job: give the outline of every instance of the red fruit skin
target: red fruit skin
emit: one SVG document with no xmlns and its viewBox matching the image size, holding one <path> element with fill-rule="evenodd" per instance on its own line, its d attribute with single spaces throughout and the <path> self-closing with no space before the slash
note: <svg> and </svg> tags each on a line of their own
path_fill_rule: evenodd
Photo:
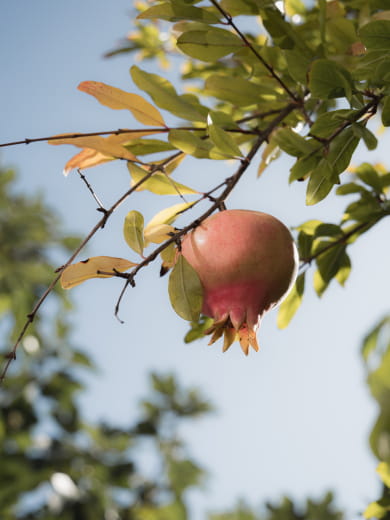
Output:
<svg viewBox="0 0 390 520">
<path fill-rule="evenodd" d="M 233 337 L 229 344 L 225 340 L 225 351 L 235 339 L 239 339 L 244 352 L 248 352 L 248 343 L 258 350 L 255 333 L 265 312 L 278 304 L 287 294 L 294 282 L 297 274 L 298 254 L 290 232 L 279 220 L 269 214 L 247 210 L 226 210 L 211 216 L 182 240 L 182 253 L 198 274 L 204 288 L 204 297 L 202 313 L 221 323 L 223 327 L 232 327 L 238 332 L 238 338 Z M 242 340 L 242 335 L 251 337 Z M 230 330 L 230 340 L 233 336 Z"/>
</svg>

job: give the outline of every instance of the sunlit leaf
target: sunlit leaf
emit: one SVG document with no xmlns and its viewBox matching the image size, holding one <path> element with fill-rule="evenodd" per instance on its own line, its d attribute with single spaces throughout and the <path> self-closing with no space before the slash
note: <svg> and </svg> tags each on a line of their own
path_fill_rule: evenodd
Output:
<svg viewBox="0 0 390 520">
<path fill-rule="evenodd" d="M 177 40 L 177 46 L 186 54 L 193 58 L 208 62 L 212 62 L 243 48 L 243 43 L 240 38 L 233 33 L 224 29 L 212 27 L 205 30 L 190 30 L 183 33 Z"/>
<path fill-rule="evenodd" d="M 209 137 L 212 142 L 220 154 L 226 155 L 226 158 L 241 157 L 243 156 L 239 147 L 236 143 L 233 138 L 228 132 L 224 131 L 221 127 L 214 123 L 213 117 L 210 113 L 207 120 L 208 124 L 208 129 Z M 211 152 L 211 159 L 213 156 L 213 152 Z"/>
<path fill-rule="evenodd" d="M 115 272 L 123 272 L 137 265 L 136 263 L 120 258 L 105 256 L 99 256 L 95 257 L 91 257 L 83 261 L 71 265 L 65 268 L 61 275 L 61 284 L 64 289 L 69 289 L 74 287 L 89 279 L 96 278 L 106 278 L 115 276 Z"/>
<path fill-rule="evenodd" d="M 193 132 L 178 129 L 174 129 L 169 132 L 168 137 L 169 141 L 177 148 L 187 154 L 193 156 L 197 158 L 210 158 L 210 152 L 213 147 L 212 143 L 208 140 L 202 139 Z M 221 155 L 219 159 L 226 159 L 226 156 Z"/>
<path fill-rule="evenodd" d="M 64 174 L 67 175 L 72 169 L 87 169 L 107 162 L 116 159 L 110 154 L 108 155 L 91 148 L 86 148 L 71 158 L 66 164 L 64 170 Z M 115 135 L 111 135 L 105 138 L 104 138 L 107 144 L 123 145 L 124 147 L 133 141 L 138 142 L 138 138 L 162 132 L 160 130 L 152 131 L 132 131 L 128 133 L 126 132 Z M 138 151 L 134 151 L 128 148 L 130 152 L 136 155 Z M 55 144 L 55 141 L 50 141 L 49 144 Z"/>
<path fill-rule="evenodd" d="M 64 138 L 49 141 L 50 145 L 72 145 L 81 148 L 85 148 L 92 149 L 107 157 L 108 160 L 118 158 L 132 161 L 136 161 L 137 159 L 135 155 L 120 144 L 109 138 L 105 138 L 100 136 L 88 136 L 75 138 L 69 137 L 73 134 L 68 134 L 69 136 L 64 135 Z M 65 173 L 70 172 L 68 164 Z"/>
<path fill-rule="evenodd" d="M 311 153 L 319 145 L 316 145 L 312 142 L 307 141 L 306 139 L 295 132 L 289 128 L 282 128 L 273 133 L 273 139 L 278 145 L 281 149 L 290 155 L 300 157 Z"/>
<path fill-rule="evenodd" d="M 334 171 L 328 161 L 324 160 L 321 160 L 317 167 L 312 172 L 308 183 L 306 195 L 306 205 L 312 205 L 318 203 L 327 196 L 338 179 L 335 175 Z"/>
<path fill-rule="evenodd" d="M 142 214 L 135 210 L 131 210 L 126 216 L 124 222 L 123 229 L 123 233 L 126 243 L 136 252 L 141 255 L 143 254 L 144 244 L 144 236 L 143 232 L 144 224 L 144 218 Z"/>
<path fill-rule="evenodd" d="M 204 9 L 188 5 L 184 5 L 178 2 L 170 1 L 172 2 L 164 2 L 152 6 L 141 13 L 137 18 L 140 19 L 159 19 L 173 22 L 181 20 L 186 20 L 199 21 L 212 24 L 219 23 L 219 18 L 213 13 Z"/>
<path fill-rule="evenodd" d="M 150 242 L 154 243 L 159 244 L 169 239 L 171 234 L 175 232 L 175 228 L 173 226 L 166 224 L 158 224 L 160 225 L 148 226 L 144 231 L 145 248 Z"/>
<path fill-rule="evenodd" d="M 277 326 L 282 329 L 287 327 L 299 308 L 302 302 L 305 284 L 305 273 L 300 274 L 296 281 L 296 282 L 291 290 L 288 295 L 280 305 L 278 314 L 277 319 Z"/>
<path fill-rule="evenodd" d="M 203 293 L 202 285 L 196 272 L 181 253 L 169 277 L 168 291 L 172 307 L 179 316 L 188 321 L 197 321 L 202 307 Z"/>
<path fill-rule="evenodd" d="M 205 122 L 208 109 L 201 106 L 194 96 L 190 97 L 185 95 L 179 96 L 171 83 L 166 79 L 156 74 L 149 73 L 136 66 L 132 66 L 130 70 L 131 75 L 134 82 L 139 88 L 149 94 L 156 105 L 170 112 L 178 117 L 192 121 Z"/>
<path fill-rule="evenodd" d="M 110 86 L 103 83 L 91 81 L 83 81 L 78 87 L 78 89 L 93 96 L 102 104 L 112 109 L 126 109 L 130 110 L 136 120 L 146 125 L 157 126 L 165 126 L 165 122 L 160 113 L 155 107 L 138 95 L 129 93 L 115 87 Z"/>
<path fill-rule="evenodd" d="M 85 169 L 93 167 L 114 160 L 114 158 L 92 149 L 88 148 L 84 148 L 82 151 L 72 157 L 66 164 L 63 171 L 66 177 L 73 169 Z"/>
<path fill-rule="evenodd" d="M 149 222 L 146 227 L 145 230 L 150 226 L 152 227 L 157 225 L 166 224 L 172 224 L 179 215 L 194 204 L 190 202 L 188 203 L 179 203 L 164 209 L 156 214 Z"/>
<path fill-rule="evenodd" d="M 147 190 L 159 195 L 179 195 L 194 194 L 198 193 L 197 191 L 180 183 L 174 181 L 167 175 L 161 172 L 155 172 L 153 175 L 137 188 L 137 191 Z M 132 185 L 136 184 L 144 178 L 149 172 L 131 163 L 128 163 L 128 167 L 132 180 Z"/>
<path fill-rule="evenodd" d="M 205 80 L 205 89 L 206 93 L 215 97 L 233 104 L 235 106 L 243 107 L 259 103 L 261 100 L 266 101 L 274 100 L 278 97 L 275 89 L 266 85 L 260 85 L 241 77 L 218 74 L 212 74 Z"/>
</svg>

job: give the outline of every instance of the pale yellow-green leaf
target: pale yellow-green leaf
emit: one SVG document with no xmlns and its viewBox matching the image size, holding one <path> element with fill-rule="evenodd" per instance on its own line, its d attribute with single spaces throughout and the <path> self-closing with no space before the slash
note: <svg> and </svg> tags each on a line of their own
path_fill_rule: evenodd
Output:
<svg viewBox="0 0 390 520">
<path fill-rule="evenodd" d="M 179 203 L 164 209 L 156 214 L 149 222 L 146 227 L 145 231 L 150 227 L 152 227 L 163 224 L 172 224 L 179 215 L 188 208 L 194 204 L 190 202 L 188 203 Z"/>
<path fill-rule="evenodd" d="M 137 188 L 137 191 L 148 190 L 159 195 L 179 195 L 194 194 L 198 193 L 197 191 L 180 183 L 173 181 L 167 174 L 160 172 L 156 172 L 148 179 Z M 148 173 L 148 171 L 133 164 L 129 163 L 128 168 L 130 172 L 132 180 L 132 185 L 136 184 L 144 178 Z"/>
<path fill-rule="evenodd" d="M 277 318 L 277 326 L 281 329 L 287 327 L 299 308 L 301 304 L 303 297 L 305 282 L 305 273 L 302 273 L 297 279 L 295 284 L 292 288 L 288 295 L 281 304 L 279 310 Z"/>
<path fill-rule="evenodd" d="M 171 303 L 173 308 L 178 315 L 184 319 L 190 321 L 197 321 L 202 307 L 203 293 L 202 285 L 196 272 L 181 253 L 169 277 L 168 290 Z"/>
<path fill-rule="evenodd" d="M 388 488 L 390 488 L 390 467 L 389 463 L 384 462 L 380 462 L 376 469 L 376 470 L 380 477 L 382 481 L 386 486 Z"/>
<path fill-rule="evenodd" d="M 136 210 L 132 210 L 126 215 L 123 227 L 123 233 L 126 243 L 136 252 L 141 255 L 143 254 L 144 244 L 143 227 L 144 229 L 144 218 L 142 214 Z"/>
<path fill-rule="evenodd" d="M 158 244 L 163 242 L 170 238 L 170 233 L 174 233 L 176 229 L 172 226 L 167 224 L 159 224 L 161 225 L 149 226 L 146 227 L 144 233 L 144 237 L 145 247 L 150 243 L 154 243 Z"/>
<path fill-rule="evenodd" d="M 61 275 L 60 279 L 62 288 L 69 289 L 74 287 L 89 279 L 96 278 L 106 278 L 115 276 L 115 272 L 123 272 L 137 265 L 136 263 L 121 258 L 105 256 L 99 256 L 95 257 L 92 257 L 80 262 L 71 265 L 65 268 Z"/>
<path fill-rule="evenodd" d="M 373 518 L 378 519 L 380 519 L 384 517 L 388 509 L 382 506 L 377 502 L 371 502 L 367 507 L 363 514 L 364 518 L 369 519 Z"/>
<path fill-rule="evenodd" d="M 83 81 L 78 87 L 78 89 L 93 96 L 102 104 L 112 109 L 126 109 L 130 110 L 136 120 L 146 125 L 159 126 L 165 126 L 164 119 L 158 110 L 152 105 L 139 95 L 126 92 L 120 89 L 99 82 L 89 81 Z"/>
<path fill-rule="evenodd" d="M 166 269 L 170 269 L 174 266 L 177 252 L 177 248 L 175 244 L 171 243 L 170 245 L 163 250 L 160 254 L 162 261 L 162 267 Z"/>
<path fill-rule="evenodd" d="M 209 137 L 219 153 L 223 155 L 227 158 L 238 158 L 243 156 L 239 147 L 231 135 L 222 128 L 216 124 L 211 114 L 209 114 L 207 120 Z M 211 151 L 210 157 L 213 158 L 213 152 Z"/>
</svg>

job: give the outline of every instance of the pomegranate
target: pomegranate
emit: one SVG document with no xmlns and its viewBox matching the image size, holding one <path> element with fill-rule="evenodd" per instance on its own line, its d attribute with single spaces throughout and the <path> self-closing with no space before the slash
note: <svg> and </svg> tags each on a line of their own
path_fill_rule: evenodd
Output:
<svg viewBox="0 0 390 520">
<path fill-rule="evenodd" d="M 209 345 L 224 335 L 223 352 L 227 350 L 234 341 L 238 340 L 244 353 L 248 355 L 250 345 L 255 351 L 259 350 L 256 333 L 264 314 L 279 303 L 288 293 L 296 278 L 298 261 L 297 250 L 289 230 L 277 219 L 269 214 L 247 210 L 224 210 L 208 218 L 194 230 L 184 237 L 182 244 L 182 252 L 184 256 L 197 273 L 203 286 L 204 295 L 202 313 L 214 319 L 212 327 L 205 332 L 212 335 Z"/>
</svg>

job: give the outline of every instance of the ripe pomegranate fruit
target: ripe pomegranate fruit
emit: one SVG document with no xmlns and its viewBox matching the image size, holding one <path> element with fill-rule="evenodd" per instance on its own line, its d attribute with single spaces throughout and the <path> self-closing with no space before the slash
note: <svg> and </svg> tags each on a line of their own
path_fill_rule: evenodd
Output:
<svg viewBox="0 0 390 520">
<path fill-rule="evenodd" d="M 296 278 L 298 262 L 298 253 L 290 232 L 279 220 L 269 214 L 247 210 L 224 210 L 208 218 L 190 233 L 185 236 L 182 242 L 182 254 L 198 274 L 204 290 L 202 314 L 214 318 L 213 326 L 205 332 L 212 335 L 209 345 L 224 335 L 223 351 L 227 350 L 235 340 L 239 340 L 243 352 L 248 355 L 250 345 L 258 352 L 256 333 L 261 319 L 266 312 L 277 305 L 288 293 Z"/>
</svg>

